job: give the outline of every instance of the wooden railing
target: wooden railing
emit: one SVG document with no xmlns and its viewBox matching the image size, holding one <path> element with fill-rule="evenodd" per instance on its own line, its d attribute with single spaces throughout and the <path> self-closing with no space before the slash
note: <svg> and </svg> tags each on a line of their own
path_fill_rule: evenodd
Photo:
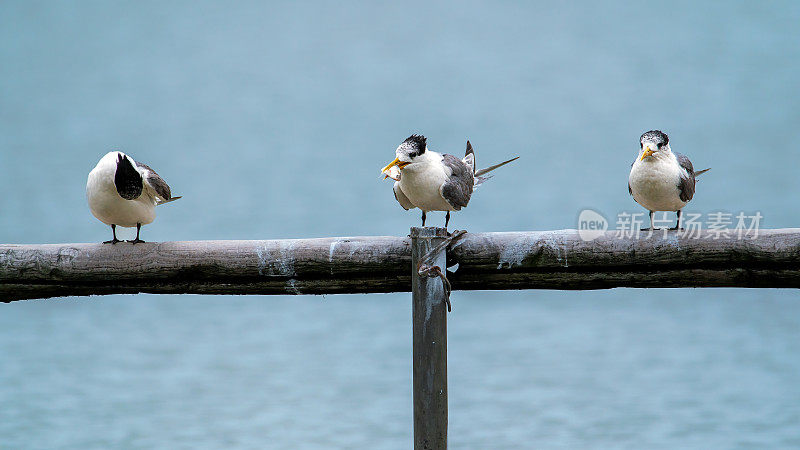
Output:
<svg viewBox="0 0 800 450">
<path fill-rule="evenodd" d="M 576 230 L 452 234 L 440 228 L 412 228 L 409 237 L 364 237 L 250 241 L 198 241 L 127 244 L 54 244 L 32 245 L 0 244 L 0 301 L 69 296 L 145 293 L 183 294 L 318 294 L 395 292 L 412 292 L 413 306 L 414 428 L 415 448 L 447 448 L 446 318 L 449 288 L 461 290 L 556 289 L 583 290 L 622 287 L 655 288 L 694 287 L 751 287 L 800 288 L 800 229 L 757 230 L 743 234 L 735 230 L 702 237 L 686 236 L 674 231 L 654 233 L 644 238 L 621 238 L 614 232 L 606 232 L 588 242 Z M 452 268 L 444 279 L 445 266 Z"/>
</svg>

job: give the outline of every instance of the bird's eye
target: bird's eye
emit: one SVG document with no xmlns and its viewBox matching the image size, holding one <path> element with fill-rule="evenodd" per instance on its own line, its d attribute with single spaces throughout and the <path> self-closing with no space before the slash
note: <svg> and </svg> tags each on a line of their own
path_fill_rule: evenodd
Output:
<svg viewBox="0 0 800 450">
<path fill-rule="evenodd" d="M 657 145 L 658 149 L 661 149 L 664 145 L 664 143 L 663 142 L 659 142 Z"/>
<path fill-rule="evenodd" d="M 644 143 L 640 142 L 640 148 L 643 148 L 643 144 Z"/>
</svg>

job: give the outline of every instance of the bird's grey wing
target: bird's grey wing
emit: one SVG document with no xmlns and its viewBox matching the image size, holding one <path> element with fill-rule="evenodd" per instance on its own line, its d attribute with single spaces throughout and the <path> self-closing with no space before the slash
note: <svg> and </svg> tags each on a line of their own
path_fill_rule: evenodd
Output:
<svg viewBox="0 0 800 450">
<path fill-rule="evenodd" d="M 393 188 L 394 194 L 396 199 L 401 206 L 406 210 L 413 209 L 415 207 L 403 192 L 400 186 L 399 182 L 395 182 Z"/>
<path fill-rule="evenodd" d="M 685 202 L 691 200 L 695 192 L 695 187 L 696 181 L 693 166 L 689 158 L 682 154 L 677 152 L 674 152 L 679 164 L 682 169 L 678 185 L 680 199 Z"/>
<path fill-rule="evenodd" d="M 449 154 L 443 156 L 443 164 L 450 169 L 451 174 L 445 182 L 440 188 L 440 192 L 443 198 L 456 210 L 466 207 L 470 199 L 474 185 L 474 172 L 469 168 L 465 162 Z"/>
<path fill-rule="evenodd" d="M 164 203 L 181 198 L 179 197 L 173 198 L 171 195 L 171 190 L 167 183 L 149 166 L 143 163 L 137 162 L 137 167 L 142 169 L 143 178 L 148 186 L 154 191 L 158 198 L 159 203 Z"/>
<path fill-rule="evenodd" d="M 465 156 L 462 161 L 468 166 L 473 173 L 475 172 L 476 164 L 476 159 L 475 154 L 470 142 L 467 140 Z"/>
<path fill-rule="evenodd" d="M 632 196 L 632 190 L 629 181 L 628 185 L 629 194 Z M 635 159 L 631 164 L 631 169 L 632 169 L 636 161 Z M 630 180 L 630 176 L 629 175 L 629 179 Z"/>
</svg>

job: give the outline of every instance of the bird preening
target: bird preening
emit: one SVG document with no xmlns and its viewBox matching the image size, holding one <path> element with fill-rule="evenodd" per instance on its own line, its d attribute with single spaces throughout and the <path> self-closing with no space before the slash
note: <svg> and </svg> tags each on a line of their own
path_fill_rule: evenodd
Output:
<svg viewBox="0 0 800 450">
<path fill-rule="evenodd" d="M 711 169 L 695 171 L 691 162 L 687 156 L 671 150 L 668 136 L 660 130 L 652 130 L 641 135 L 639 152 L 631 167 L 628 186 L 629 194 L 633 196 L 634 200 L 649 211 L 650 227 L 641 231 L 655 231 L 653 215 L 657 211 L 674 211 L 678 214 L 676 226 L 671 230 L 682 230 L 681 220 L 683 207 L 694 197 L 696 185 L 696 178 Z"/>
<path fill-rule="evenodd" d="M 140 237 L 141 226 L 151 223 L 155 217 L 155 207 L 182 198 L 172 196 L 170 188 L 164 180 L 148 165 L 133 160 L 130 156 L 118 151 L 113 151 L 106 154 L 89 174 L 86 189 L 89 206 L 93 215 L 102 222 L 111 226 L 113 239 L 103 243 L 115 244 L 121 242 L 116 235 L 116 227 L 137 227 L 136 239 L 129 241 L 133 244 L 144 242 Z"/>
<path fill-rule="evenodd" d="M 481 170 L 476 170 L 476 162 L 475 153 L 469 141 L 467 141 L 465 156 L 461 159 L 449 154 L 441 154 L 427 149 L 427 140 L 424 136 L 414 134 L 403 141 L 396 150 L 396 158 L 381 170 L 385 177 L 395 180 L 393 188 L 396 200 L 405 209 L 419 208 L 422 212 L 422 226 L 426 225 L 426 213 L 432 211 L 446 211 L 445 229 L 449 222 L 451 211 L 458 211 L 467 206 L 474 189 L 488 179 L 485 174 L 519 158 L 519 156 Z"/>
</svg>

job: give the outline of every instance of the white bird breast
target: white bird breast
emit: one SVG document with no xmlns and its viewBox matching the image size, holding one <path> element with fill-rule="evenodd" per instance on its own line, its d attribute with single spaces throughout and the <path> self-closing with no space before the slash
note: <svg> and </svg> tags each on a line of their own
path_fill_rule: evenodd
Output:
<svg viewBox="0 0 800 450">
<path fill-rule="evenodd" d="M 401 190 L 412 204 L 424 211 L 454 211 L 453 207 L 442 197 L 440 189 L 450 175 L 449 170 L 441 161 L 441 155 L 431 151 L 427 151 L 415 159 L 413 163 L 406 166 L 401 170 L 402 174 L 398 182 Z"/>
<path fill-rule="evenodd" d="M 144 189 L 141 196 L 133 200 L 127 200 L 121 197 L 117 191 L 114 181 L 118 155 L 122 152 L 110 152 L 103 157 L 89 174 L 86 189 L 89 206 L 93 215 L 102 222 L 108 225 L 115 225 L 123 227 L 136 227 L 139 223 L 143 225 L 151 223 L 155 218 L 155 201 Z M 135 167 L 135 162 L 128 156 L 131 161 Z"/>
<path fill-rule="evenodd" d="M 670 151 L 669 154 L 660 155 L 654 154 L 651 158 L 643 160 L 637 159 L 631 169 L 629 182 L 634 200 L 641 205 L 651 211 L 679 211 L 688 203 L 681 200 L 678 185 L 680 181 L 681 173 L 686 171 L 678 163 L 674 154 Z"/>
</svg>

